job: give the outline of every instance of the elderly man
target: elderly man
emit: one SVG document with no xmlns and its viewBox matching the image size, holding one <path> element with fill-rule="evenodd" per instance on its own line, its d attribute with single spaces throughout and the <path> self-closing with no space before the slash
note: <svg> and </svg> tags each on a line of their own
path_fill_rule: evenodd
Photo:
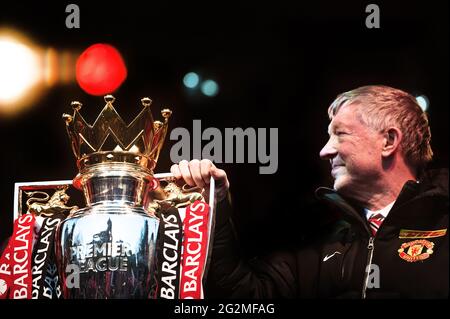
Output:
<svg viewBox="0 0 450 319">
<path fill-rule="evenodd" d="M 320 153 L 321 158 L 330 162 L 334 185 L 333 189 L 320 187 L 315 194 L 334 212 L 331 226 L 327 224 L 328 234 L 319 238 L 311 245 L 297 251 L 277 252 L 267 257 L 246 262 L 240 259 L 236 252 L 237 242 L 233 234 L 228 202 L 225 197 L 230 186 L 225 173 L 206 160 L 182 161 L 171 169 L 176 176 L 191 185 L 206 186 L 211 175 L 217 180 L 219 205 L 213 254 L 209 277 L 223 296 L 267 298 L 277 297 L 366 298 L 448 298 L 449 273 L 448 218 L 448 170 L 425 171 L 425 167 L 433 155 L 430 145 L 431 136 L 427 117 L 412 96 L 400 90 L 384 86 L 365 86 L 339 95 L 329 108 L 330 123 L 328 130 L 330 138 Z"/>
</svg>

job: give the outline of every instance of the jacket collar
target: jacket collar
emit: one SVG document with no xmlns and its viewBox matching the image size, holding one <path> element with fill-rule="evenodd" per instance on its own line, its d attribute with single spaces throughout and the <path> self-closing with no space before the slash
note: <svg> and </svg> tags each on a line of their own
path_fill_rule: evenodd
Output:
<svg viewBox="0 0 450 319">
<path fill-rule="evenodd" d="M 416 223 L 423 219 L 424 212 L 420 209 L 416 209 L 417 200 L 427 200 L 445 205 L 448 205 L 448 169 L 442 169 L 440 170 L 432 170 L 427 172 L 421 177 L 420 182 L 410 181 L 405 183 L 397 199 L 388 216 L 383 224 L 387 224 L 401 226 L 408 220 L 414 220 Z M 371 234 L 366 218 L 362 215 L 362 209 L 355 203 L 351 200 L 342 196 L 333 189 L 325 187 L 320 187 L 315 191 L 316 197 L 338 208 L 341 213 L 343 213 L 343 218 L 354 224 L 360 225 L 365 232 Z M 433 214 L 442 214 L 442 210 L 426 211 L 428 217 L 432 218 Z M 447 214 L 449 210 L 444 210 Z"/>
<path fill-rule="evenodd" d="M 321 199 L 328 203 L 332 206 L 337 207 L 343 214 L 343 218 L 347 220 L 352 224 L 356 224 L 361 226 L 364 232 L 370 234 L 370 230 L 366 220 L 362 213 L 360 209 L 355 209 L 356 205 L 352 204 L 349 200 L 345 198 L 333 189 L 325 187 L 319 187 L 315 192 L 317 198 Z"/>
</svg>

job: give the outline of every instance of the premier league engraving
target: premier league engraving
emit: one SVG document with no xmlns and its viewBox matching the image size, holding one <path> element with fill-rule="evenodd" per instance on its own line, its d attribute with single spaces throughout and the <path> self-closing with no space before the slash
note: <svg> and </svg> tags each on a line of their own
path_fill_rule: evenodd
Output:
<svg viewBox="0 0 450 319">
<path fill-rule="evenodd" d="M 158 187 L 158 181 L 153 175 L 153 170 L 166 135 L 171 110 L 165 109 L 161 112 L 165 122 L 154 121 L 150 109 L 151 100 L 147 98 L 142 99 L 143 111 L 127 126 L 113 107 L 114 97 L 109 95 L 104 97 L 106 104 L 93 125 L 88 125 L 79 112 L 82 103 L 73 102 L 74 111 L 73 115 L 63 114 L 79 171 L 73 185 L 83 191 L 87 206 L 82 209 L 73 212 L 59 225 L 56 237 L 56 254 L 64 298 L 156 298 L 156 254 L 159 220 L 152 211 L 148 209 L 150 197 L 146 195 Z"/>
</svg>

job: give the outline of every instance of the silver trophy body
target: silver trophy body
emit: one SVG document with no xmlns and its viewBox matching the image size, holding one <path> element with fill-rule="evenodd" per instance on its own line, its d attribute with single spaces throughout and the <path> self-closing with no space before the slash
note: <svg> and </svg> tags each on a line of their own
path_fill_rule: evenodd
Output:
<svg viewBox="0 0 450 319">
<path fill-rule="evenodd" d="M 156 243 L 159 224 L 159 220 L 144 209 L 145 197 L 153 178 L 141 167 L 126 163 L 103 163 L 89 168 L 81 177 L 81 183 L 87 203 L 87 207 L 74 212 L 60 224 L 56 238 L 56 255 L 64 298 L 93 298 L 97 299 L 116 298 L 151 298 L 155 296 L 156 282 Z"/>
</svg>

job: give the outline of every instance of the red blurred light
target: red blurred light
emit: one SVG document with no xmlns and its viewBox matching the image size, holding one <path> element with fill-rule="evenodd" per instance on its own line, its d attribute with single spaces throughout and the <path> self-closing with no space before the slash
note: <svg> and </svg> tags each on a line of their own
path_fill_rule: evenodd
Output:
<svg viewBox="0 0 450 319">
<path fill-rule="evenodd" d="M 76 65 L 76 78 L 78 83 L 83 90 L 89 94 L 94 95 L 103 95 L 114 92 L 123 82 L 127 75 L 127 70 L 122 57 L 118 50 L 112 46 L 107 44 L 94 44 L 85 50 L 78 59 Z"/>
</svg>

